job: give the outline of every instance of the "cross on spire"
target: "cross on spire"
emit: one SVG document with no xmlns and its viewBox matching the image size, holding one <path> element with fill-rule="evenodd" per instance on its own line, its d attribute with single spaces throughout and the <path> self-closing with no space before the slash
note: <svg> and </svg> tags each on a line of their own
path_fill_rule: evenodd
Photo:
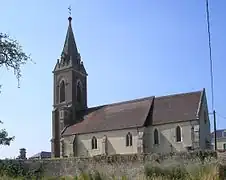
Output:
<svg viewBox="0 0 226 180">
<path fill-rule="evenodd" d="M 71 10 L 71 4 L 68 8 L 69 17 L 70 15 L 71 17 L 71 12 L 72 8 Z"/>
<path fill-rule="evenodd" d="M 68 17 L 69 22 L 70 24 L 72 19 L 71 14 L 71 4 L 68 8 L 69 18 Z"/>
</svg>

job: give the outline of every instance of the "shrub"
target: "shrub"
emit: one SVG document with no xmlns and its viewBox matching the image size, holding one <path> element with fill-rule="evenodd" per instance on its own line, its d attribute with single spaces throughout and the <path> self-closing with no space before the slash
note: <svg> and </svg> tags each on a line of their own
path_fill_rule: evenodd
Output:
<svg viewBox="0 0 226 180">
<path fill-rule="evenodd" d="M 17 160 L 0 160 L 0 176 L 6 176 L 14 178 L 23 177 L 30 179 L 28 178 L 35 178 L 33 177 L 41 178 L 43 175 L 44 169 L 42 164 L 36 168 L 32 169 L 27 166 L 23 161 Z"/>
<path fill-rule="evenodd" d="M 145 173 L 146 177 L 151 178 L 161 177 L 169 179 L 179 180 L 184 179 L 186 178 L 188 174 L 185 168 L 186 167 L 181 166 L 167 167 L 153 166 L 150 165 L 145 167 Z"/>
<path fill-rule="evenodd" d="M 154 180 L 160 178 L 160 179 L 175 180 L 182 180 L 180 179 L 187 180 L 218 180 L 222 178 L 223 179 L 226 168 L 215 163 L 209 163 L 201 164 L 203 163 L 199 164 L 191 164 L 184 166 L 185 165 L 178 166 L 164 167 L 164 165 L 160 166 L 157 166 L 149 165 L 145 167 L 145 175 L 146 177 Z"/>
</svg>

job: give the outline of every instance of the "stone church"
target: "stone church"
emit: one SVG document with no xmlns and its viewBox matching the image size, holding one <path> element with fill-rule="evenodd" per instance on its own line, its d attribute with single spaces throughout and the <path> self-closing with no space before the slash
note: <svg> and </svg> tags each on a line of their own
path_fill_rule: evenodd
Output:
<svg viewBox="0 0 226 180">
<path fill-rule="evenodd" d="M 77 48 L 72 28 L 72 18 L 68 17 L 69 23 L 63 50 L 60 58 L 57 62 L 53 71 L 54 77 L 54 101 L 52 115 L 52 128 L 51 151 L 52 157 L 91 156 L 100 155 L 146 153 L 165 153 L 183 151 L 188 151 L 196 149 L 205 149 L 210 148 L 211 137 L 210 134 L 210 125 L 205 88 L 198 91 L 169 95 L 158 97 L 152 96 L 134 100 L 92 107 L 87 107 L 87 73 Z"/>
</svg>

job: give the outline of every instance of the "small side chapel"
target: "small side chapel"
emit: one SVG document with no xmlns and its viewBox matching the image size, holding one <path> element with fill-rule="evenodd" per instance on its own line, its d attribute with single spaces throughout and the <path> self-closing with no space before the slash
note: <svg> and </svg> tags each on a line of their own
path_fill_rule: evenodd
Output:
<svg viewBox="0 0 226 180">
<path fill-rule="evenodd" d="M 65 41 L 61 55 L 56 64 L 53 71 L 54 80 L 53 93 L 54 99 L 52 115 L 52 128 L 51 151 L 52 157 L 58 157 L 83 156 L 87 157 L 91 156 L 100 155 L 146 153 L 162 153 L 186 151 L 197 149 L 208 149 L 211 147 L 210 124 L 205 89 L 197 91 L 163 96 L 159 97 L 152 96 L 128 101 L 92 107 L 87 107 L 87 73 L 78 50 L 72 28 L 72 17 L 68 18 L 69 23 Z"/>
</svg>

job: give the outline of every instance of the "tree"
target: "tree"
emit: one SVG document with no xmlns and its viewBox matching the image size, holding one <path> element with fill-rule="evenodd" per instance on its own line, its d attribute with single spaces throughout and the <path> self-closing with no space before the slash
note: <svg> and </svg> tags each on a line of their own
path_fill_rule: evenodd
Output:
<svg viewBox="0 0 226 180">
<path fill-rule="evenodd" d="M 1 129 L 0 132 L 0 145 L 10 145 L 10 142 L 14 140 L 16 138 L 14 136 L 10 137 L 8 135 L 7 131 L 5 129 Z M 3 122 L 1 121 L 0 121 L 1 124 Z"/>
<path fill-rule="evenodd" d="M 14 72 L 18 81 L 18 87 L 19 85 L 19 81 L 21 77 L 21 66 L 25 64 L 30 60 L 31 60 L 30 56 L 27 55 L 23 50 L 20 44 L 15 40 L 11 38 L 6 34 L 0 33 L 0 67 L 4 66 L 8 69 L 12 69 Z"/>
<path fill-rule="evenodd" d="M 21 74 L 21 66 L 25 64 L 30 60 L 31 60 L 30 56 L 26 54 L 23 50 L 21 45 L 15 40 L 11 38 L 6 34 L 0 33 L 0 68 L 5 67 L 9 70 L 10 69 L 12 69 L 18 81 L 18 87 L 20 87 L 20 79 L 22 75 Z M 10 142 L 14 140 L 14 135 L 13 137 L 9 137 L 7 132 L 5 129 L 1 129 L 3 130 L 0 130 L 0 145 L 10 145 Z M 1 124 L 3 122 L 1 121 L 0 121 Z M 0 87 L 1 89 L 1 84 Z"/>
</svg>

